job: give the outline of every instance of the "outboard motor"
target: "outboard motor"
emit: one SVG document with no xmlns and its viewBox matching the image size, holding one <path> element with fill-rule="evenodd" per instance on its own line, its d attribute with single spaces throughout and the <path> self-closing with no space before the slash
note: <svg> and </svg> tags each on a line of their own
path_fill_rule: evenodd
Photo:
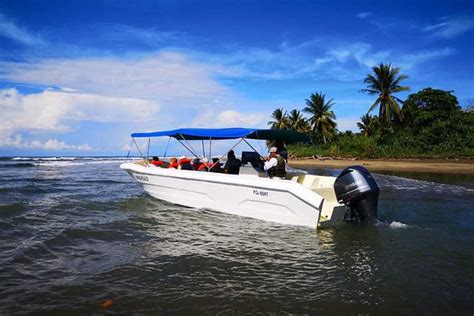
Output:
<svg viewBox="0 0 474 316">
<path fill-rule="evenodd" d="M 379 189 L 375 181 L 367 169 L 361 166 L 351 166 L 344 169 L 335 181 L 334 187 L 337 200 L 348 208 L 349 214 L 346 213 L 346 220 L 354 222 L 373 223 L 377 221 L 377 213 Z"/>
</svg>

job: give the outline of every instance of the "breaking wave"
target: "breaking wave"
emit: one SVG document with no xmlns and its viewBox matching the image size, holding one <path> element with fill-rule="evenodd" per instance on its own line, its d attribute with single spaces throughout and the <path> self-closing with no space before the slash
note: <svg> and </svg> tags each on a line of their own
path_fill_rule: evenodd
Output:
<svg viewBox="0 0 474 316">
<path fill-rule="evenodd" d="M 132 160 L 140 159 L 136 157 L 15 157 L 9 158 L 8 157 L 0 159 L 0 168 L 14 168 L 33 167 L 37 166 L 44 167 L 68 167 L 84 165 L 95 164 L 100 164 L 119 163 Z"/>
<path fill-rule="evenodd" d="M 434 192 L 446 194 L 446 193 L 459 194 L 474 194 L 474 189 L 470 188 L 460 185 L 455 184 L 439 183 L 430 181 L 413 179 L 396 176 L 388 175 L 376 175 L 375 177 L 378 184 L 380 188 L 388 188 L 398 190 L 408 191 L 427 192 L 432 193 Z"/>
</svg>

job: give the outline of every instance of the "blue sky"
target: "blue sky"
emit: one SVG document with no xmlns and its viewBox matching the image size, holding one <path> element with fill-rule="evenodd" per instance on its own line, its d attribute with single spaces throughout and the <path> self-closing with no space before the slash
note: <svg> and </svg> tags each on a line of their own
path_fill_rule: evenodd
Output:
<svg viewBox="0 0 474 316">
<path fill-rule="evenodd" d="M 2 0 L 0 7 L 0 155 L 114 155 L 127 154 L 130 132 L 159 130 L 181 127 L 266 127 L 272 112 L 277 107 L 302 109 L 310 93 L 321 92 L 334 99 L 339 130 L 357 130 L 356 123 L 372 104 L 374 98 L 359 92 L 364 88 L 363 79 L 377 63 L 391 63 L 410 77 L 404 82 L 414 92 L 426 87 L 453 90 L 462 106 L 474 99 L 474 2 L 470 1 L 103 1 L 16 1 Z"/>
</svg>

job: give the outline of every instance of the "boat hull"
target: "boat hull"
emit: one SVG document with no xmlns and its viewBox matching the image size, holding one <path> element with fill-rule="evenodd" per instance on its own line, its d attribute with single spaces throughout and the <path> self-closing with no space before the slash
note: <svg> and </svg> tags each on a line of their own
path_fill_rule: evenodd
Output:
<svg viewBox="0 0 474 316">
<path fill-rule="evenodd" d="M 230 214 L 254 218 L 278 223 L 310 227 L 316 229 L 319 219 L 324 199 L 318 194 L 293 181 L 265 178 L 248 175 L 233 175 L 160 168 L 145 166 L 133 163 L 125 163 L 119 167 L 128 172 L 136 181 L 142 184 L 145 191 L 154 198 L 189 207 L 208 209 Z"/>
</svg>

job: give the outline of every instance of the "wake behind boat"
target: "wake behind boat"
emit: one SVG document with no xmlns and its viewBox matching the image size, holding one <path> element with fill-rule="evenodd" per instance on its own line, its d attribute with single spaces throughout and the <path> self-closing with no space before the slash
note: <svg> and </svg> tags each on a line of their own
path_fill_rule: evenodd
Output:
<svg viewBox="0 0 474 316">
<path fill-rule="evenodd" d="M 201 171 L 165 168 L 151 164 L 146 155 L 140 161 L 121 164 L 121 168 L 129 173 L 144 189 L 152 197 L 173 203 L 190 207 L 208 209 L 226 213 L 285 224 L 304 226 L 313 228 L 330 225 L 345 220 L 368 222 L 375 221 L 377 216 L 378 188 L 372 177 L 364 167 L 355 166 L 344 169 L 338 177 L 309 175 L 304 171 L 288 168 L 283 177 L 270 177 L 262 168 L 261 156 L 248 141 L 249 139 L 266 140 L 282 142 L 302 142 L 308 140 L 305 135 L 288 130 L 249 129 L 243 128 L 210 129 L 189 128 L 147 133 L 132 133 L 132 138 L 135 143 L 135 138 L 169 137 L 177 140 L 198 159 L 205 159 L 204 140 L 209 141 L 209 146 L 216 140 L 238 139 L 238 141 L 231 150 L 244 141 L 253 151 L 244 151 L 241 156 L 242 164 L 238 174 L 231 174 L 212 172 L 218 161 L 209 165 Z M 203 154 L 199 156 L 188 141 L 202 141 Z M 210 154 L 206 161 L 211 161 Z"/>
</svg>

